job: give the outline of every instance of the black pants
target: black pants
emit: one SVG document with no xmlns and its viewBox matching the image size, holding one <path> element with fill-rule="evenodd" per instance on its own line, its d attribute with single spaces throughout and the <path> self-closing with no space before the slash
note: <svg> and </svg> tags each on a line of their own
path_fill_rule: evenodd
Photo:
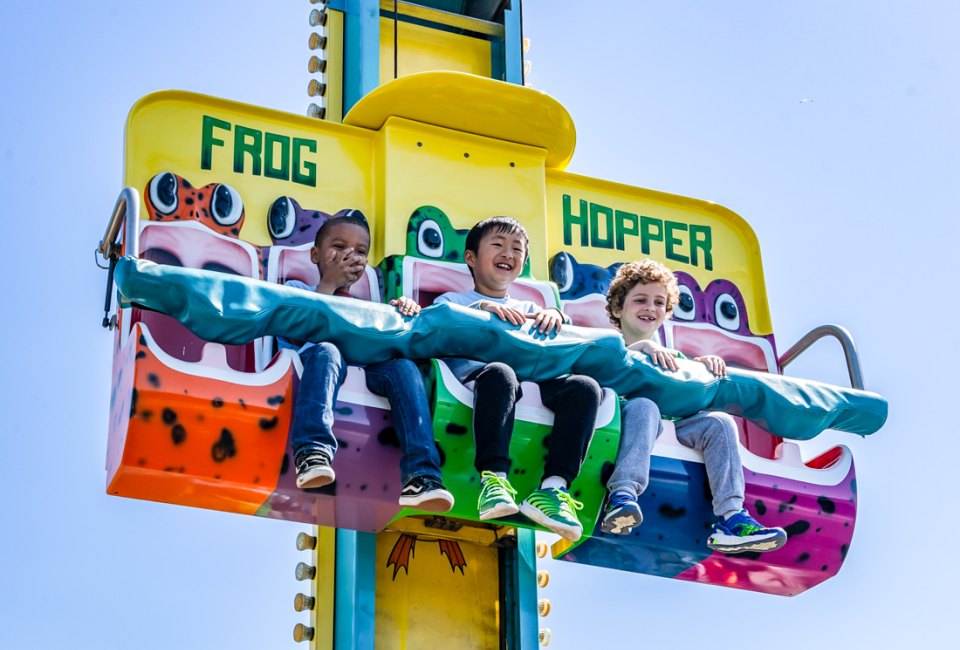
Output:
<svg viewBox="0 0 960 650">
<path fill-rule="evenodd" d="M 602 390 L 594 379 L 580 375 L 572 375 L 539 383 L 542 401 L 555 415 L 554 426 L 548 440 L 544 477 L 556 475 L 565 479 L 569 485 L 577 477 L 593 433 L 596 416 L 602 397 Z M 475 466 L 478 472 L 487 471 L 508 473 L 510 469 L 509 446 L 513 429 L 516 403 L 521 395 L 520 384 L 513 369 L 504 363 L 497 362 L 489 364 L 472 377 L 475 381 L 475 401 L 473 424 L 476 448 Z"/>
</svg>

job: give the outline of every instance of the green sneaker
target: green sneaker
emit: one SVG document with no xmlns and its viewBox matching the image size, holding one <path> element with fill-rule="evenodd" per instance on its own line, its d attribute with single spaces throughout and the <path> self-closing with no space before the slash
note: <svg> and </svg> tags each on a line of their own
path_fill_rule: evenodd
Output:
<svg viewBox="0 0 960 650">
<path fill-rule="evenodd" d="M 507 479 L 499 476 L 495 472 L 483 471 L 481 475 L 481 490 L 478 502 L 479 519 L 484 520 L 505 517 L 518 513 L 520 510 L 515 502 L 516 492 Z"/>
<path fill-rule="evenodd" d="M 542 488 L 533 491 L 522 503 L 519 511 L 528 518 L 567 539 L 574 542 L 578 541 L 582 534 L 582 527 L 576 515 L 575 510 L 583 509 L 583 504 L 575 500 L 565 489 L 555 488 Z"/>
</svg>

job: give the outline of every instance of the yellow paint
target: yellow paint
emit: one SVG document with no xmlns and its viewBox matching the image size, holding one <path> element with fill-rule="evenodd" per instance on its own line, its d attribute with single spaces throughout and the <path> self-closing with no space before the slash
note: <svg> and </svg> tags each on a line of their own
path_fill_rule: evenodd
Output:
<svg viewBox="0 0 960 650">
<path fill-rule="evenodd" d="M 402 21 L 397 24 L 398 35 L 397 70 L 394 75 L 394 21 L 390 18 L 380 17 L 380 83 L 383 84 L 395 78 L 418 72 L 436 70 L 448 70 L 469 73 L 489 78 L 491 74 L 491 42 L 484 39 L 442 31 Z"/>
<path fill-rule="evenodd" d="M 373 90 L 354 105 L 344 119 L 344 123 L 378 131 L 390 117 L 401 117 L 414 121 L 443 127 L 455 131 L 485 136 L 492 139 L 546 149 L 545 166 L 562 170 L 572 157 L 576 139 L 576 131 L 571 117 L 564 107 L 549 95 L 533 89 L 462 73 L 442 71 L 417 73 L 396 80 Z"/>
<path fill-rule="evenodd" d="M 327 33 L 328 37 L 328 46 L 326 50 L 327 64 L 326 75 L 327 81 L 326 104 L 326 120 L 339 123 L 343 121 L 343 48 L 333 45 L 343 43 L 344 16 L 342 12 L 328 7 Z"/>
<path fill-rule="evenodd" d="M 270 244 L 266 223 L 267 212 L 273 201 L 281 196 L 290 196 L 306 207 L 332 213 L 343 208 L 356 208 L 364 211 L 374 225 L 371 167 L 373 132 L 324 121 L 181 91 L 165 91 L 146 96 L 132 108 L 127 122 L 124 183 L 142 192 L 154 174 L 169 170 L 188 179 L 195 187 L 215 182 L 230 184 L 243 198 L 246 215 L 240 237 L 256 245 Z M 250 160 L 246 158 L 244 173 L 234 172 L 233 132 L 216 131 L 226 144 L 212 148 L 212 169 L 201 170 L 202 123 L 204 114 L 236 125 L 293 138 L 304 138 L 317 142 L 317 152 L 304 156 L 317 165 L 316 186 L 312 187 L 290 181 L 250 173 Z"/>
<path fill-rule="evenodd" d="M 462 572 L 452 570 L 446 555 L 441 555 L 438 544 L 425 537 L 418 540 L 409 563 L 409 571 L 401 569 L 393 580 L 393 566 L 387 567 L 387 561 L 399 536 L 398 532 L 386 531 L 377 535 L 376 564 L 376 596 L 375 633 L 377 650 L 400 650 L 424 648 L 441 648 L 453 650 L 484 650 L 499 647 L 498 632 L 498 550 L 494 547 L 478 545 L 464 541 L 459 544 L 467 563 Z"/>
<path fill-rule="evenodd" d="M 527 227 L 531 240 L 531 268 L 535 277 L 546 278 L 546 249 L 540 244 L 546 241 L 544 202 L 543 150 L 500 142 L 491 139 L 420 124 L 399 118 L 391 118 L 381 131 L 378 140 L 378 165 L 382 165 L 379 211 L 388 217 L 383 232 L 383 249 L 388 255 L 405 253 L 407 221 L 414 210 L 424 205 L 432 205 L 444 211 L 455 228 L 465 229 L 486 217 L 509 214 Z"/>
<path fill-rule="evenodd" d="M 316 527 L 314 534 L 318 541 L 312 553 L 313 566 L 317 568 L 316 578 L 311 582 L 316 603 L 310 614 L 310 624 L 315 630 L 314 638 L 310 645 L 310 650 L 332 650 L 334 646 L 335 581 L 336 533 L 334 528 Z"/>
<path fill-rule="evenodd" d="M 753 333 L 764 335 L 773 332 L 766 294 L 759 244 L 751 227 L 737 214 L 715 203 L 625 185 L 556 170 L 546 170 L 546 204 L 549 257 L 563 250 L 574 256 L 578 262 L 603 266 L 650 257 L 663 263 L 673 270 L 684 271 L 694 276 L 702 287 L 719 278 L 732 281 L 742 292 Z M 564 240 L 563 195 L 571 196 L 572 211 L 579 214 L 581 200 L 642 216 L 689 225 L 708 227 L 712 235 L 712 270 L 705 270 L 701 250 L 699 265 L 677 261 L 676 255 L 690 256 L 690 234 L 679 230 L 674 259 L 668 258 L 665 242 L 650 241 L 649 255 L 642 253 L 640 236 L 624 235 L 622 250 L 580 245 L 578 226 L 571 229 L 572 241 L 569 245 Z M 609 235 L 604 227 L 597 232 L 605 238 Z"/>
</svg>

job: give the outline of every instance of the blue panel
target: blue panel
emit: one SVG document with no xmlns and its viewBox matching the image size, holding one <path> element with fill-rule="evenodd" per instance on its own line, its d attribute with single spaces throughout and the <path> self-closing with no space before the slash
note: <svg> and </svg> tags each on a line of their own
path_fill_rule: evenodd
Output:
<svg viewBox="0 0 960 650">
<path fill-rule="evenodd" d="M 648 488 L 638 500 L 645 519 L 628 537 L 602 533 L 600 527 L 602 520 L 598 522 L 592 537 L 565 555 L 562 559 L 575 562 L 627 571 L 667 577 L 673 577 L 689 569 L 713 554 L 705 545 L 714 517 L 712 512 L 706 475 L 702 464 L 660 457 L 653 457 Z"/>
<path fill-rule="evenodd" d="M 517 0 L 512 0 L 510 9 L 504 11 L 504 24 L 505 36 L 502 50 L 503 56 L 504 74 L 503 78 L 506 82 L 523 85 L 523 77 L 522 27 L 521 22 L 521 2 Z M 499 48 L 493 47 L 492 51 L 496 52 Z"/>
<path fill-rule="evenodd" d="M 336 534 L 335 624 L 334 639 L 334 650 L 373 650 L 375 626 L 375 592 L 376 534 L 337 529 Z"/>
<path fill-rule="evenodd" d="M 379 50 L 380 46 L 379 23 L 379 0 L 346 0 L 344 4 L 345 23 L 344 30 L 344 56 L 343 109 L 344 116 L 356 102 L 379 85 Z"/>
<path fill-rule="evenodd" d="M 520 614 L 519 635 L 521 648 L 538 648 L 538 626 L 535 539 L 535 531 L 529 529 L 517 528 L 517 535 L 518 547 L 517 578 L 518 592 L 517 596 Z"/>
</svg>

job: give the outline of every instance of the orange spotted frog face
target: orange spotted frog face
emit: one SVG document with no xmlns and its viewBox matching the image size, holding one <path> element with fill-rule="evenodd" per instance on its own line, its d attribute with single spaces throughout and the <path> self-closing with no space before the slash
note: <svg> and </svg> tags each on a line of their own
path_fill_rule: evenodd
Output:
<svg viewBox="0 0 960 650">
<path fill-rule="evenodd" d="M 161 221 L 196 220 L 218 233 L 233 237 L 238 237 L 245 216 L 243 202 L 238 192 L 230 186 L 222 183 L 212 183 L 199 188 L 195 187 L 186 179 L 171 172 L 161 172 L 151 179 L 145 191 L 146 199 L 145 203 L 150 220 Z"/>
</svg>

